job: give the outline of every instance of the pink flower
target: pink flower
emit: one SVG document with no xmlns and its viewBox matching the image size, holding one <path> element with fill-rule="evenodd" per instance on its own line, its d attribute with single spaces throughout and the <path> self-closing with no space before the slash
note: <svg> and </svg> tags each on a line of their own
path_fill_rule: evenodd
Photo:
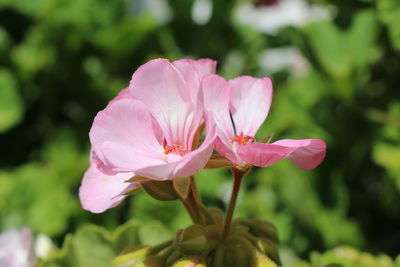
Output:
<svg viewBox="0 0 400 267">
<path fill-rule="evenodd" d="M 15 229 L 11 229 L 4 232 L 0 233 L 0 266 L 15 267 L 30 267 L 34 266 L 36 261 L 33 250 L 32 233 L 28 228 L 24 228 L 20 230 Z"/>
<path fill-rule="evenodd" d="M 269 166 L 285 158 L 289 158 L 295 165 L 302 169 L 310 169 L 314 168 L 321 163 L 325 156 L 326 150 L 326 144 L 322 140 L 316 139 L 291 140 L 287 139 L 268 144 L 255 141 L 255 134 L 267 116 L 270 108 L 272 97 L 272 84 L 270 78 L 256 78 L 248 76 L 242 76 L 227 82 L 221 77 L 214 74 L 209 74 L 203 80 L 203 87 L 205 102 L 205 108 L 209 112 L 208 116 L 214 121 L 217 126 L 217 138 L 215 142 L 215 147 L 217 151 L 231 161 L 239 168 L 251 165 L 262 167 Z"/>
<path fill-rule="evenodd" d="M 202 91 L 200 89 L 201 78 L 205 75 L 215 72 L 216 62 L 207 59 L 195 60 L 186 59 L 170 62 L 165 59 L 155 59 L 139 67 L 133 76 L 128 88 L 122 91 L 118 97 L 111 101 L 105 109 L 97 114 L 89 134 L 92 145 L 93 154 L 91 166 L 85 174 L 80 190 L 80 196 L 83 207 L 93 212 L 101 212 L 120 203 L 124 197 L 122 193 L 129 187 L 140 186 L 136 183 L 132 184 L 124 182 L 136 175 L 156 180 L 168 180 L 178 177 L 190 176 L 204 168 L 213 150 L 213 143 L 216 136 L 215 127 L 207 125 L 205 139 L 199 147 L 194 147 L 195 135 L 201 124 L 205 122 Z"/>
</svg>

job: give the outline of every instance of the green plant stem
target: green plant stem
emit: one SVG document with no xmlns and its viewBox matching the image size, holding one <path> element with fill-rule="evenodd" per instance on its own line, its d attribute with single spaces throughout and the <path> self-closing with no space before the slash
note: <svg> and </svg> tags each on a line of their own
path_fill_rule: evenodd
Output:
<svg viewBox="0 0 400 267">
<path fill-rule="evenodd" d="M 199 207 L 198 206 L 196 202 L 192 193 L 190 191 L 188 199 L 192 210 L 193 211 L 193 215 L 195 219 L 195 223 L 197 224 L 204 225 L 202 217 L 200 213 Z"/>
<path fill-rule="evenodd" d="M 202 202 L 201 198 L 198 192 L 193 176 L 191 176 L 190 179 L 190 186 L 189 193 L 187 199 L 184 199 L 180 198 L 181 201 L 185 208 L 189 214 L 193 222 L 193 223 L 197 224 L 204 225 L 204 221 L 200 211 L 200 207 L 203 205 Z"/>
<path fill-rule="evenodd" d="M 241 182 L 245 172 L 232 168 L 232 170 L 234 177 L 234 182 L 233 189 L 231 194 L 231 198 L 229 204 L 226 216 L 225 221 L 223 232 L 223 241 L 228 236 L 230 229 L 232 221 L 234 211 L 240 187 Z"/>
<path fill-rule="evenodd" d="M 183 205 L 191 218 L 193 222 L 193 223 L 197 224 L 198 223 L 197 220 L 196 216 L 195 216 L 191 206 L 188 202 L 181 198 L 180 199 L 180 200 Z"/>
<path fill-rule="evenodd" d="M 191 191 L 196 202 L 198 206 L 202 204 L 202 200 L 200 195 L 197 189 L 197 186 L 195 180 L 193 176 L 190 176 L 190 191 Z"/>
<path fill-rule="evenodd" d="M 202 201 L 200 196 L 198 192 L 195 180 L 193 176 L 190 176 L 190 189 L 188 199 L 191 205 L 191 207 L 195 217 L 199 224 L 204 225 L 204 221 L 202 216 L 200 212 L 200 206 L 202 205 Z"/>
</svg>

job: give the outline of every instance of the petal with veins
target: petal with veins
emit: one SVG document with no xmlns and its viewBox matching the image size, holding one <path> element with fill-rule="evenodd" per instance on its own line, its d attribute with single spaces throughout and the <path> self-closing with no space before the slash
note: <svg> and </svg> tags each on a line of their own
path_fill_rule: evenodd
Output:
<svg viewBox="0 0 400 267">
<path fill-rule="evenodd" d="M 230 96 L 230 88 L 229 83 L 219 76 L 214 74 L 206 75 L 202 82 L 202 88 L 204 96 L 204 103 L 207 114 L 206 115 L 209 121 L 216 124 L 218 137 L 215 142 L 215 147 L 218 152 L 235 162 L 236 158 L 228 141 L 235 136 L 233 127 L 229 112 Z"/>
<path fill-rule="evenodd" d="M 132 99 L 122 99 L 109 105 L 102 111 L 97 114 L 89 134 L 93 149 L 96 155 L 107 168 L 112 172 L 131 172 L 138 168 L 142 168 L 163 163 L 162 155 L 164 150 L 162 146 L 157 140 L 154 134 L 151 117 L 143 103 Z"/>
<path fill-rule="evenodd" d="M 231 97 L 230 108 L 236 131 L 236 135 L 245 135 L 254 137 L 258 129 L 265 119 L 268 114 L 272 99 L 272 84 L 270 78 L 256 78 L 248 76 L 242 76 L 229 81 L 231 88 Z"/>
<path fill-rule="evenodd" d="M 297 140 L 285 139 L 272 143 L 274 144 L 294 148 L 294 151 L 289 155 L 289 159 L 298 167 L 305 170 L 314 168 L 318 166 L 324 159 L 326 155 L 326 144 L 324 141 L 317 139 L 311 139 Z"/>
<path fill-rule="evenodd" d="M 216 137 L 216 130 L 215 126 L 211 124 L 207 126 L 206 133 L 206 137 L 202 144 L 195 150 L 185 155 L 182 160 L 177 167 L 174 174 L 174 177 L 185 177 L 193 175 L 198 172 L 202 170 L 207 163 L 213 151 L 213 143 Z"/>
<path fill-rule="evenodd" d="M 269 166 L 285 158 L 289 158 L 295 165 L 304 170 L 314 168 L 320 164 L 325 157 L 326 147 L 325 143 L 321 140 L 315 139 L 305 139 L 303 140 L 282 140 L 269 144 L 259 143 L 257 142 L 242 146 L 238 150 L 238 154 L 243 161 L 250 164 L 261 167 Z"/>
<path fill-rule="evenodd" d="M 196 113 L 203 111 L 195 108 L 195 104 L 192 99 L 194 95 L 192 85 L 188 86 L 186 81 L 183 76 L 176 67 L 167 60 L 163 59 L 156 59 L 148 62 L 137 69 L 133 76 L 129 87 L 134 98 L 146 104 L 146 107 L 157 121 L 165 136 L 167 143 L 170 145 L 177 141 L 184 142 L 189 139 L 186 137 L 192 133 L 190 132 L 198 130 L 193 128 L 193 122 L 200 119 Z M 200 125 L 200 120 L 196 123 Z M 186 147 L 190 144 L 184 144 Z M 193 66 L 188 67 L 194 69 Z"/>
<path fill-rule="evenodd" d="M 95 164 L 92 164 L 86 172 L 79 190 L 79 195 L 81 203 L 84 209 L 88 210 L 94 213 L 100 213 L 119 204 L 126 196 L 120 194 L 129 187 L 136 187 L 141 185 L 138 183 L 126 183 L 126 181 L 135 175 L 132 173 L 122 173 L 110 176 L 103 173 L 98 170 Z"/>
</svg>

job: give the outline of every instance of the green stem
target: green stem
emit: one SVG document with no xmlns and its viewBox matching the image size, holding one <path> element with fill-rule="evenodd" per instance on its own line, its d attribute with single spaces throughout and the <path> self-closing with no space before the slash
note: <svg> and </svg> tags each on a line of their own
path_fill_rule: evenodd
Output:
<svg viewBox="0 0 400 267">
<path fill-rule="evenodd" d="M 205 224 L 202 216 L 200 211 L 200 207 L 202 204 L 203 206 L 201 197 L 197 189 L 197 186 L 195 180 L 193 176 L 190 176 L 190 189 L 189 196 L 188 198 L 192 205 L 192 208 L 194 212 L 196 217 L 198 218 L 200 224 L 204 225 Z"/>
<path fill-rule="evenodd" d="M 234 211 L 240 187 L 241 182 L 243 177 L 246 172 L 244 172 L 234 168 L 232 168 L 232 170 L 234 177 L 234 183 L 230 201 L 229 204 L 226 216 L 225 221 L 223 232 L 223 241 L 228 236 L 230 229 L 232 221 Z"/>
<path fill-rule="evenodd" d="M 200 212 L 200 207 L 202 204 L 201 198 L 197 190 L 196 184 L 194 179 L 192 175 L 190 178 L 190 187 L 188 196 L 186 200 L 181 198 L 180 199 L 191 218 L 194 224 L 197 224 L 204 225 L 203 217 L 202 216 Z"/>
<path fill-rule="evenodd" d="M 188 200 L 190 204 L 194 216 L 197 224 L 204 225 L 202 217 L 200 213 L 199 205 L 198 204 L 192 190 L 189 193 Z"/>
<path fill-rule="evenodd" d="M 195 180 L 193 176 L 190 176 L 190 189 L 196 202 L 198 205 L 202 205 L 202 200 L 200 195 L 197 189 L 197 186 Z"/>
<path fill-rule="evenodd" d="M 181 197 L 180 200 L 183 205 L 191 218 L 193 222 L 193 223 L 197 224 L 198 223 L 191 206 L 189 205 L 190 204 L 183 199 Z"/>
</svg>

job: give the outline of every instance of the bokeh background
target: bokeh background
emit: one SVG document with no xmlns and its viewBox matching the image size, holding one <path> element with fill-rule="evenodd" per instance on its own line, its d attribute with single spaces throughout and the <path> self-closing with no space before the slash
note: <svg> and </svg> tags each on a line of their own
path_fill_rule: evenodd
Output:
<svg viewBox="0 0 400 267">
<path fill-rule="evenodd" d="M 258 138 L 274 133 L 274 140 L 286 138 L 320 138 L 328 143 L 327 157 L 321 166 L 311 171 L 300 171 L 285 160 L 269 168 L 255 169 L 246 177 L 235 215 L 272 221 L 280 232 L 282 261 L 288 266 L 307 266 L 306 261 L 321 264 L 337 261 L 354 266 L 389 266 L 400 251 L 400 4 L 397 0 L 252 0 L 31 0 L 0 0 L 0 232 L 12 228 L 29 227 L 35 235 L 47 235 L 58 249 L 55 258 L 69 255 L 75 259 L 54 261 L 51 266 L 101 266 L 117 250 L 106 244 L 118 225 L 128 222 L 124 230 L 136 233 L 128 243 L 155 243 L 191 222 L 179 203 L 159 202 L 140 191 L 119 206 L 102 214 L 91 214 L 81 208 L 77 193 L 83 173 L 88 166 L 89 139 L 88 134 L 93 118 L 119 91 L 127 86 L 134 69 L 152 58 L 163 57 L 173 60 L 185 57 L 198 58 L 208 57 L 218 61 L 218 73 L 229 79 L 239 75 L 270 76 L 274 83 L 274 98 L 269 116 L 259 132 Z M 232 184 L 229 169 L 199 172 L 196 179 L 207 204 L 225 208 Z"/>
</svg>

